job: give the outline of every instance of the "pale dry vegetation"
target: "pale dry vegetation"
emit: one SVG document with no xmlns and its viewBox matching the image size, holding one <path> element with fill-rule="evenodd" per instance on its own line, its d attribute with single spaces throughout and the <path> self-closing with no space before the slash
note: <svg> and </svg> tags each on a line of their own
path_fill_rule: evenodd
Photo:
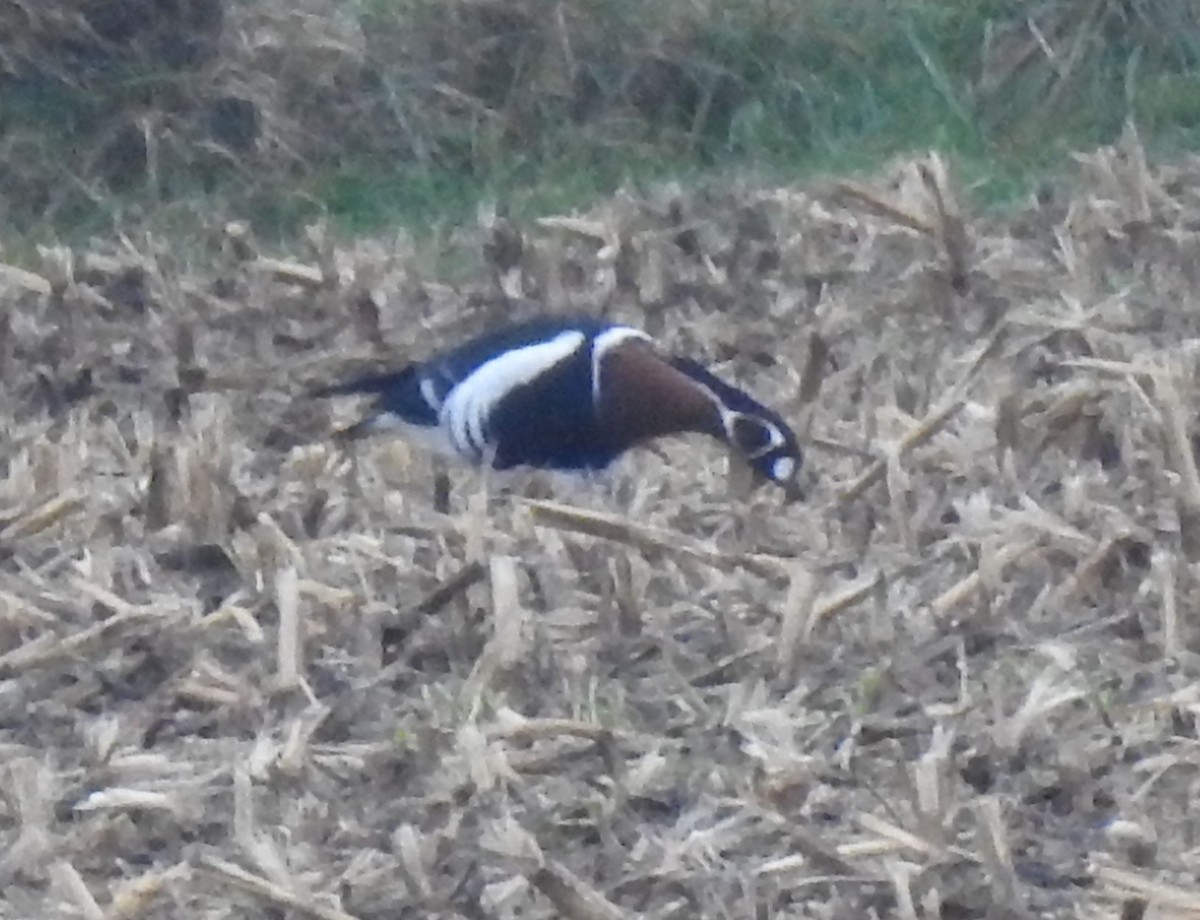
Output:
<svg viewBox="0 0 1200 920">
<path fill-rule="evenodd" d="M 1118 146 L 1080 157 L 1078 189 L 1052 188 L 1006 220 L 973 215 L 938 157 L 909 161 L 866 186 L 761 188 L 750 185 L 620 196 L 586 213 L 523 224 L 486 216 L 454 241 L 483 254 L 484 270 L 453 286 L 428 275 L 433 255 L 407 239 L 340 241 L 317 225 L 294 261 L 266 257 L 244 225 L 213 227 L 211 251 L 191 265 L 153 236 L 41 253 L 39 265 L 0 272 L 5 430 L 0 505 L 0 917 L 530 917 L 1197 916 L 1196 857 L 1200 479 L 1193 447 L 1197 393 L 1200 164 L 1149 165 L 1132 130 Z M 796 423 L 808 448 L 807 500 L 786 505 L 769 489 L 749 493 L 708 442 L 668 442 L 589 484 L 533 475 L 494 480 L 452 469 L 448 500 L 427 457 L 396 442 L 371 442 L 348 454 L 322 437 L 349 409 L 313 404 L 303 391 L 354 366 L 398 361 L 531 306 L 525 299 L 631 319 L 765 395 Z"/>
<path fill-rule="evenodd" d="M 790 171 L 876 162 L 880 153 L 940 146 L 1013 171 L 1056 152 L 1113 139 L 1126 115 L 1136 115 L 1151 140 L 1200 130 L 1200 14 L 1192 0 L 1047 0 L 1040 2 L 929 0 L 837 0 L 643 3 L 638 0 L 120 0 L 3 0 L 0 7 L 0 234 L 35 233 L 43 243 L 55 230 L 135 225 L 172 207 L 182 210 L 174 225 L 186 224 L 196 199 L 207 213 L 252 214 L 260 229 L 290 229 L 324 212 L 355 226 L 456 219 L 480 194 L 610 190 L 630 172 L 660 174 L 717 163 L 774 166 Z"/>
</svg>

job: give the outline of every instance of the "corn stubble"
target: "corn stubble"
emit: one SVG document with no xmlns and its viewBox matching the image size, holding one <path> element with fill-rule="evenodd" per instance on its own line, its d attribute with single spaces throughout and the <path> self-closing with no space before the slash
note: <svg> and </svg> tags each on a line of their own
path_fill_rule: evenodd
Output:
<svg viewBox="0 0 1200 920">
<path fill-rule="evenodd" d="M 268 259 L 243 229 L 216 224 L 209 262 L 185 265 L 156 237 L 44 252 L 42 264 L 3 268 L 5 461 L 0 479 L 0 887 L 19 916 L 235 916 L 264 908 L 326 918 L 379 916 L 413 904 L 424 915 L 625 917 L 724 916 L 978 916 L 1002 908 L 1033 916 L 1196 915 L 1197 891 L 1187 872 L 1196 698 L 1195 458 L 1195 165 L 1149 163 L 1131 130 L 1118 145 L 1081 156 L 1081 188 L 1064 209 L 1033 204 L 1009 218 L 974 216 L 939 157 L 920 157 L 852 187 L 658 189 L 555 220 L 501 226 L 487 216 L 463 238 L 494 261 L 452 286 L 427 276 L 422 248 L 406 239 L 345 241 L 315 227 L 307 250 Z M 684 440 L 639 453 L 596 482 L 440 469 L 415 448 L 379 440 L 350 449 L 325 437 L 340 421 L 301 394 L 348 366 L 393 362 L 530 306 L 524 299 L 549 289 L 567 305 L 658 327 L 666 344 L 721 362 L 803 423 L 808 449 L 806 500 L 792 504 L 728 478 L 725 458 L 710 445 Z"/>
</svg>

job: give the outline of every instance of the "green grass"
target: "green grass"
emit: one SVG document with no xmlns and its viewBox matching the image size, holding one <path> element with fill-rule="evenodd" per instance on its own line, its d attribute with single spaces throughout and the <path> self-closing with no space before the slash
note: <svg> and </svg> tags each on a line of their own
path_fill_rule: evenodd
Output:
<svg viewBox="0 0 1200 920">
<path fill-rule="evenodd" d="M 537 24 L 559 8 L 542 0 L 512 0 L 502 22 L 472 20 L 472 7 L 445 6 L 444 0 L 358 0 L 343 7 L 364 25 L 367 71 L 374 76 L 325 109 L 314 106 L 309 166 L 283 174 L 267 159 L 227 168 L 209 165 L 200 177 L 190 158 L 163 159 L 158 189 L 75 197 L 50 220 L 11 212 L 10 225 L 34 235 L 72 235 L 172 208 L 248 217 L 263 238 L 285 240 L 309 219 L 326 214 L 345 233 L 366 233 L 404 225 L 421 234 L 470 218 L 482 200 L 497 200 L 516 217 L 575 208 L 626 184 L 737 171 L 779 181 L 868 170 L 898 153 L 936 149 L 952 156 L 980 202 L 999 206 L 1024 192 L 1036 177 L 1065 166 L 1067 152 L 1111 141 L 1132 116 L 1152 149 L 1185 150 L 1200 141 L 1200 41 L 1183 6 L 1176 7 L 1180 28 L 1130 21 L 1086 19 L 1095 4 L 1060 0 L 1068 28 L 1055 36 L 1056 61 L 1035 50 L 1028 65 L 989 94 L 979 88 L 986 39 L 1025 19 L 1029 4 L 1011 0 L 913 0 L 884 3 L 874 0 L 747 1 L 702 12 L 689 4 L 610 0 L 567 2 L 564 26 L 571 67 Z M 123 104 L 147 106 L 146 81 L 130 75 L 126 61 L 119 77 L 84 96 L 35 81 L 0 99 L 0 126 L 35 133 L 44 143 L 47 170 L 68 176 L 106 118 L 119 117 Z M 187 97 L 187 79 L 180 77 L 172 88 Z M 287 113 L 303 122 L 303 106 Z"/>
</svg>

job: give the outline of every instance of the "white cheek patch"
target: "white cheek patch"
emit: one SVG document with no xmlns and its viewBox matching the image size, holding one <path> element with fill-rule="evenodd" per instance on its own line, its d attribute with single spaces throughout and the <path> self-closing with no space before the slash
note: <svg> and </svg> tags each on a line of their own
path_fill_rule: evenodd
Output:
<svg viewBox="0 0 1200 920">
<path fill-rule="evenodd" d="M 775 459 L 771 466 L 771 475 L 772 479 L 778 482 L 790 481 L 796 470 L 796 464 L 794 459 L 789 457 Z"/>
<path fill-rule="evenodd" d="M 652 338 L 640 330 L 624 326 L 616 326 L 601 333 L 594 338 L 592 349 L 592 393 L 594 405 L 599 406 L 601 379 L 601 363 L 605 355 L 614 348 L 627 341 L 634 340 L 649 343 L 653 342 Z"/>
<path fill-rule="evenodd" d="M 738 419 L 750 419 L 768 432 L 769 438 L 765 445 L 753 452 L 753 456 L 758 457 L 784 445 L 786 439 L 782 430 L 776 425 L 741 412 L 723 410 L 721 414 L 722 423 L 730 443 L 736 444 L 735 432 Z"/>
<path fill-rule="evenodd" d="M 464 455 L 477 460 L 481 459 L 486 448 L 487 422 L 495 406 L 515 389 L 530 382 L 574 354 L 585 343 L 583 332 L 568 331 L 550 340 L 508 351 L 482 364 L 450 391 L 439 413 L 441 423 L 454 447 Z"/>
</svg>

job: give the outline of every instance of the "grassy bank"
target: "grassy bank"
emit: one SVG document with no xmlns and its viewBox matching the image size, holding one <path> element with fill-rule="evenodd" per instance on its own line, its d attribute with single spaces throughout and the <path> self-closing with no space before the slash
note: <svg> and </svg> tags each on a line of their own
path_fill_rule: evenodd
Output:
<svg viewBox="0 0 1200 920">
<path fill-rule="evenodd" d="M 183 226 L 196 214 L 251 218 L 260 234 L 282 238 L 319 213 L 350 231 L 454 222 L 492 198 L 519 214 L 569 206 L 609 192 L 623 182 L 725 169 L 764 171 L 783 178 L 869 167 L 897 151 L 935 147 L 959 157 L 984 200 L 1004 200 L 1073 149 L 1105 142 L 1132 115 L 1152 147 L 1192 146 L 1200 133 L 1200 19 L 1189 0 L 1059 0 L 1035 5 L 1012 0 L 880 2 L 876 0 L 643 4 L 634 0 L 323 0 L 296 11 L 287 3 L 209 0 L 163 5 L 144 0 L 113 0 L 100 15 L 80 0 L 17 2 L 0 25 L 0 48 L 9 73 L 0 78 L 0 196 L 7 232 L 34 238 L 78 234 L 149 219 Z"/>
</svg>

